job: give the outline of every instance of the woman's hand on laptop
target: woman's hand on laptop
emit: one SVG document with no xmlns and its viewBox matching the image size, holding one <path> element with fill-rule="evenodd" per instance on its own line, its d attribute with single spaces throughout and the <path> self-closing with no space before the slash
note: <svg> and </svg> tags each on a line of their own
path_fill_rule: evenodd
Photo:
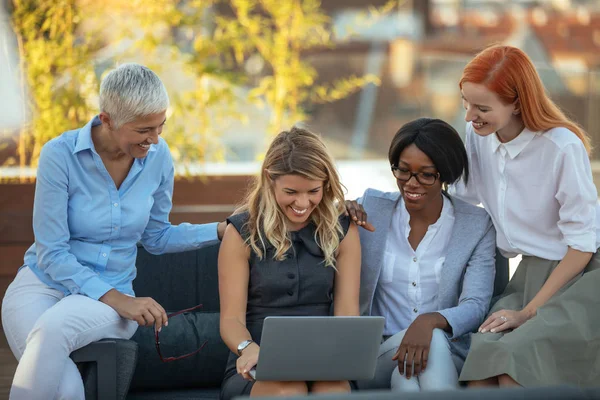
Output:
<svg viewBox="0 0 600 400">
<path fill-rule="evenodd" d="M 406 379 L 410 379 L 413 375 L 418 376 L 426 367 L 434 328 L 438 327 L 437 318 L 433 315 L 439 313 L 423 314 L 416 318 L 413 322 L 407 329 L 399 348 L 391 360 L 398 361 L 398 368 L 401 375 L 405 375 Z M 414 374 L 413 371 L 413 364 L 414 366 Z"/>
<path fill-rule="evenodd" d="M 250 374 L 251 369 L 256 366 L 258 359 L 260 348 L 254 341 L 244 349 L 241 354 L 236 363 L 237 371 L 245 380 L 253 380 Z"/>
</svg>

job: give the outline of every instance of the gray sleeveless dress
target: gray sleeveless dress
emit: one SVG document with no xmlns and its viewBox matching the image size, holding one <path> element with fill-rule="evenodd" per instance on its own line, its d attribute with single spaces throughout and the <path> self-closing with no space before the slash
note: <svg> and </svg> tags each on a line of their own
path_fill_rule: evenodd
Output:
<svg viewBox="0 0 600 400">
<path fill-rule="evenodd" d="M 266 256 L 262 259 L 252 252 L 249 261 L 250 272 L 249 279 L 246 325 L 253 339 L 260 345 L 263 322 L 267 316 L 329 316 L 332 305 L 335 269 L 324 265 L 324 254 L 314 239 L 315 225 L 311 223 L 299 231 L 291 232 L 292 248 L 288 251 L 286 260 L 280 261 L 273 260 L 274 247 L 267 248 Z M 236 371 L 237 354 L 230 353 L 225 372 L 220 395 L 221 400 L 228 400 L 236 396 L 249 394 L 254 383 L 245 380 Z M 248 217 L 247 212 L 229 217 L 227 222 L 233 225 L 245 240 L 249 235 L 245 227 Z M 345 237 L 350 223 L 349 217 L 341 216 L 340 223 Z"/>
</svg>

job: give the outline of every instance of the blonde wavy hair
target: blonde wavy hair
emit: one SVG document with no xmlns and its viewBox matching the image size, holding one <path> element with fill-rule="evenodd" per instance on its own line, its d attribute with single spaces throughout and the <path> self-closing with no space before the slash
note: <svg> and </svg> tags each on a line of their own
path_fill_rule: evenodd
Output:
<svg viewBox="0 0 600 400">
<path fill-rule="evenodd" d="M 316 225 L 315 240 L 323 252 L 325 265 L 335 267 L 335 253 L 339 245 L 343 231 L 338 218 L 345 211 L 343 187 L 331 156 L 319 136 L 307 130 L 295 127 L 277 135 L 269 147 L 262 165 L 261 173 L 257 176 L 250 189 L 240 212 L 245 211 L 249 212 L 249 219 L 245 226 L 249 233 L 247 243 L 261 259 L 266 256 L 267 243 L 275 248 L 274 259 L 280 261 L 286 258 L 285 254 L 292 246 L 291 237 L 286 224 L 287 217 L 276 201 L 273 185 L 275 180 L 282 176 L 291 174 L 300 176 L 310 180 L 323 180 L 323 193 L 322 200 L 310 215 L 310 221 Z"/>
</svg>

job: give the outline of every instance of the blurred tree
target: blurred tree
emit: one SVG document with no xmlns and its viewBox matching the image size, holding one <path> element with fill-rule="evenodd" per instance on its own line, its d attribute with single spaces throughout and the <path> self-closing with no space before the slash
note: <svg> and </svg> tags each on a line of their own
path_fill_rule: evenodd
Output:
<svg viewBox="0 0 600 400">
<path fill-rule="evenodd" d="M 168 139 L 173 157 L 179 166 L 185 166 L 198 161 L 220 161 L 224 159 L 224 150 L 219 140 L 220 136 L 234 121 L 246 121 L 248 116 L 241 112 L 239 104 L 248 102 L 240 88 L 245 80 L 243 74 L 235 71 L 226 56 L 230 45 L 214 35 L 212 23 L 214 3 L 219 0 L 132 0 L 127 7 L 127 18 L 122 35 L 134 39 L 134 44 L 123 57 L 144 55 L 145 63 L 163 76 L 170 94 L 172 106 L 165 135 Z M 167 74 L 175 70 L 179 71 L 178 76 L 172 77 Z M 183 81 L 188 86 L 180 87 Z M 131 24 L 132 19 L 138 23 Z"/>
<path fill-rule="evenodd" d="M 345 98 L 370 83 L 379 84 L 379 79 L 374 76 L 355 76 L 343 77 L 336 81 L 322 85 L 316 84 L 317 72 L 313 67 L 303 60 L 303 54 L 313 49 L 332 48 L 335 44 L 330 19 L 320 8 L 321 4 L 320 0 L 230 0 L 229 3 L 233 12 L 234 17 L 216 16 L 216 32 L 221 37 L 229 39 L 236 61 L 240 64 L 249 58 L 258 55 L 266 63 L 270 70 L 250 93 L 250 100 L 257 102 L 265 101 L 272 111 L 269 134 L 273 135 L 297 122 L 305 120 L 306 116 L 304 106 L 309 102 L 315 104 L 330 102 Z M 378 14 L 388 12 L 398 1 L 392 1 L 380 10 L 371 9 L 369 13 Z"/>
<path fill-rule="evenodd" d="M 80 126 L 89 120 L 90 108 L 86 101 L 97 89 L 97 83 L 93 70 L 93 50 L 92 39 L 81 35 L 78 31 L 78 27 L 82 20 L 82 12 L 75 0 L 12 0 L 10 21 L 16 36 L 19 52 L 24 114 L 28 115 L 28 121 L 21 129 L 18 136 L 17 155 L 8 159 L 6 164 L 36 167 L 41 148 L 49 140 L 63 132 Z"/>
<path fill-rule="evenodd" d="M 273 135 L 306 118 L 305 107 L 308 103 L 327 103 L 344 98 L 370 83 L 379 84 L 378 78 L 373 76 L 349 76 L 325 85 L 316 85 L 317 71 L 301 58 L 305 52 L 318 48 L 331 48 L 335 45 L 329 17 L 320 10 L 320 0 L 135 0 L 138 19 L 142 20 L 143 38 L 137 44 L 146 51 L 163 51 L 166 45 L 170 46 L 171 61 L 184 60 L 188 71 L 194 75 L 196 87 L 175 94 L 175 113 L 188 114 L 185 118 L 176 118 L 189 126 L 170 127 L 170 142 L 184 144 L 175 156 L 182 160 L 204 159 L 207 141 L 218 136 L 232 119 L 247 120 L 249 116 L 240 112 L 236 104 L 247 101 L 268 108 L 271 113 L 269 135 Z M 393 0 L 380 9 L 370 9 L 367 14 L 372 17 L 388 12 L 399 3 Z M 156 27 L 166 25 L 170 33 L 166 39 L 164 30 Z M 196 120 L 190 133 L 189 119 L 190 115 Z M 246 95 L 240 86 L 253 87 Z M 189 46 L 182 45 L 189 37 Z M 260 75 L 254 81 L 252 75 Z M 367 17 L 361 22 L 369 23 Z"/>
<path fill-rule="evenodd" d="M 24 97 L 30 119 L 20 132 L 17 156 L 9 159 L 9 164 L 35 167 L 43 144 L 67 130 L 82 126 L 97 109 L 86 102 L 97 99 L 98 81 L 93 69 L 108 60 L 134 60 L 143 62 L 161 74 L 171 95 L 172 107 L 166 132 L 175 161 L 181 166 L 198 161 L 223 159 L 223 149 L 219 141 L 220 134 L 237 121 L 249 121 L 243 105 L 254 104 L 266 106 L 271 114 L 269 136 L 306 118 L 305 105 L 330 102 L 347 97 L 368 83 L 380 83 L 375 76 L 348 76 L 324 85 L 316 84 L 317 71 L 303 59 L 304 52 L 335 45 L 329 17 L 323 13 L 318 0 L 132 0 L 125 2 L 114 0 L 12 0 L 11 21 L 19 46 Z M 369 10 L 373 14 L 392 9 L 389 5 L 382 10 Z M 222 14 L 223 6 L 231 12 Z M 85 17 L 85 27 L 80 27 Z"/>
</svg>

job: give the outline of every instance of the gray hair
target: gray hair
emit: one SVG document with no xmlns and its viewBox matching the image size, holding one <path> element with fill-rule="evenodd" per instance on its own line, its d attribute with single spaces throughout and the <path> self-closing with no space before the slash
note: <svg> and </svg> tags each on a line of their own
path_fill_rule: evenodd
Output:
<svg viewBox="0 0 600 400">
<path fill-rule="evenodd" d="M 132 121 L 140 117 L 165 111 L 169 105 L 169 98 L 165 86 L 157 75 L 150 69 L 142 65 L 134 63 L 127 63 L 121 65 L 106 75 L 101 84 L 99 98 L 100 111 L 109 114 L 117 129 L 124 124 Z"/>
</svg>

